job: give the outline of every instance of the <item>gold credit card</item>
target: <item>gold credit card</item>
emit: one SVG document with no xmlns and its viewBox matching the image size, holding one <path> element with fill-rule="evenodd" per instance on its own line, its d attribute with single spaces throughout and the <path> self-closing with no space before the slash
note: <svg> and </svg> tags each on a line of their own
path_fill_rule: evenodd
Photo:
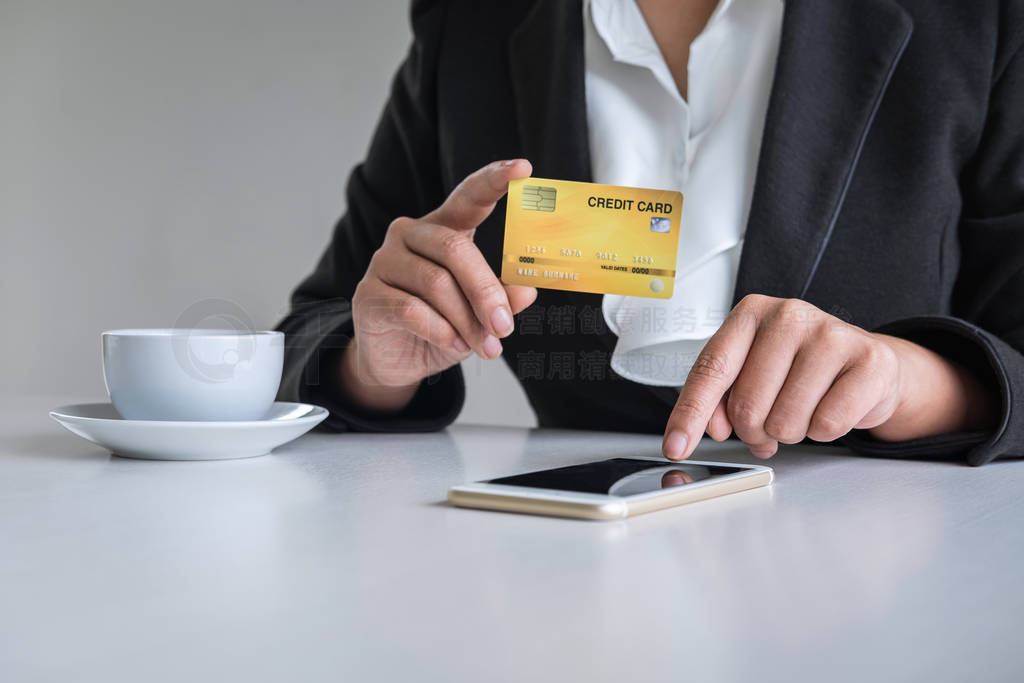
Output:
<svg viewBox="0 0 1024 683">
<path fill-rule="evenodd" d="M 501 278 L 506 283 L 572 291 L 659 298 L 670 298 L 673 290 L 683 197 L 679 191 L 645 189 L 536 178 L 527 178 L 509 182 Z"/>
</svg>

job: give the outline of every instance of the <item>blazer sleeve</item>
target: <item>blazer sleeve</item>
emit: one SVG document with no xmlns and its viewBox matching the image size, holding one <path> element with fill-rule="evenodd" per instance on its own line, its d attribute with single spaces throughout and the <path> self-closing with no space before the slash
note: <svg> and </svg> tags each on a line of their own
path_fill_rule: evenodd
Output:
<svg viewBox="0 0 1024 683">
<path fill-rule="evenodd" d="M 1004 30 L 1015 30 L 1010 51 L 995 63 L 987 120 L 976 153 L 960 178 L 965 208 L 959 225 L 960 266 L 954 290 L 951 316 L 914 318 L 890 322 L 876 330 L 917 342 L 973 370 L 1000 399 L 1000 414 L 992 431 L 948 434 L 900 443 L 885 443 L 871 439 L 865 432 L 853 432 L 844 440 L 847 446 L 866 455 L 946 457 L 963 458 L 970 465 L 981 465 L 1001 456 L 1024 456 L 1024 261 L 1024 55 L 1022 51 L 1024 16 L 1004 22 Z"/>
<path fill-rule="evenodd" d="M 392 83 L 391 91 L 364 161 L 351 172 L 346 189 L 347 211 L 335 226 L 331 240 L 313 272 L 292 292 L 290 312 L 277 326 L 286 336 L 285 361 L 279 400 L 318 403 L 331 411 L 323 426 L 338 431 L 426 431 L 444 428 L 456 418 L 464 400 L 464 380 L 459 365 L 424 380 L 410 405 L 401 414 L 384 418 L 362 415 L 345 407 L 336 380 L 340 354 L 353 336 L 351 299 L 375 251 L 380 247 L 390 222 L 398 216 L 422 216 L 444 200 L 440 170 L 436 115 L 436 67 L 446 7 L 439 1 L 417 0 L 411 7 L 413 42 Z"/>
</svg>

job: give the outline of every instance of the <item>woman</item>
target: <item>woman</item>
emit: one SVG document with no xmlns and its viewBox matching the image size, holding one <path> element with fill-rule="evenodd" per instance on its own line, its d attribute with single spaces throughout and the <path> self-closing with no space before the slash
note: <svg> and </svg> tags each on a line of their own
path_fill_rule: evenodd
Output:
<svg viewBox="0 0 1024 683">
<path fill-rule="evenodd" d="M 474 352 L 488 359 L 502 355 L 518 375 L 542 426 L 663 432 L 666 457 L 688 458 L 704 432 L 719 440 L 734 434 L 761 458 L 802 439 L 842 443 L 865 454 L 957 456 L 979 465 L 1000 455 L 1024 455 L 1024 70 L 1024 1 L 936 2 L 925 0 L 749 0 L 530 2 L 487 5 L 454 1 L 413 3 L 414 45 L 399 72 L 366 160 L 351 173 L 347 209 L 317 270 L 294 292 L 292 313 L 280 324 L 290 341 L 282 398 L 309 400 L 330 406 L 335 429 L 405 431 L 443 428 L 456 417 L 465 395 L 458 362 Z M 510 179 L 532 176 L 680 190 L 686 194 L 676 295 L 662 310 L 642 301 L 503 285 L 499 280 L 504 194 Z M 625 324 L 659 311 L 673 326 Z"/>
</svg>

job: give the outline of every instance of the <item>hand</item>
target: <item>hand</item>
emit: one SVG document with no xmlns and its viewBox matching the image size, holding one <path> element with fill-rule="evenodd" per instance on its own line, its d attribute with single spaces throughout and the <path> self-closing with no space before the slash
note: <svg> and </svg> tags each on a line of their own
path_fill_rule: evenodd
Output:
<svg viewBox="0 0 1024 683">
<path fill-rule="evenodd" d="M 491 163 L 464 179 L 439 208 L 419 219 L 401 217 L 391 222 L 381 247 L 374 254 L 365 275 L 358 285 L 353 299 L 354 337 L 342 356 L 342 386 L 352 402 L 365 409 L 380 412 L 398 411 L 410 401 L 421 380 L 463 360 L 474 351 L 487 360 L 498 357 L 503 350 L 499 339 L 513 332 L 513 316 L 531 304 L 538 294 L 535 288 L 502 284 L 472 240 L 475 230 L 505 194 L 510 180 L 529 176 L 533 168 L 527 160 L 510 160 Z"/>
<path fill-rule="evenodd" d="M 779 443 L 793 444 L 807 438 L 823 442 L 834 441 L 854 429 L 868 429 L 878 440 L 899 441 L 964 429 L 984 428 L 995 415 L 994 399 L 974 375 L 931 351 L 902 339 L 866 332 L 799 300 L 753 295 L 743 298 L 703 349 L 688 377 L 667 424 L 662 450 L 668 459 L 679 460 L 691 455 L 704 432 L 720 442 L 734 432 L 757 457 L 767 458 L 776 453 Z"/>
</svg>

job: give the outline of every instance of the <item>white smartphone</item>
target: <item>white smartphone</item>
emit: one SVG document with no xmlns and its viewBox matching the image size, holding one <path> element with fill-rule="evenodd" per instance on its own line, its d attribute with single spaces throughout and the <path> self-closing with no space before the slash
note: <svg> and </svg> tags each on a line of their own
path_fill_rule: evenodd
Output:
<svg viewBox="0 0 1024 683">
<path fill-rule="evenodd" d="M 773 481 L 773 470 L 766 466 L 695 461 L 671 463 L 662 458 L 618 458 L 515 475 L 453 487 L 448 491 L 448 500 L 456 506 L 598 520 L 618 519 L 768 485 Z"/>
</svg>

